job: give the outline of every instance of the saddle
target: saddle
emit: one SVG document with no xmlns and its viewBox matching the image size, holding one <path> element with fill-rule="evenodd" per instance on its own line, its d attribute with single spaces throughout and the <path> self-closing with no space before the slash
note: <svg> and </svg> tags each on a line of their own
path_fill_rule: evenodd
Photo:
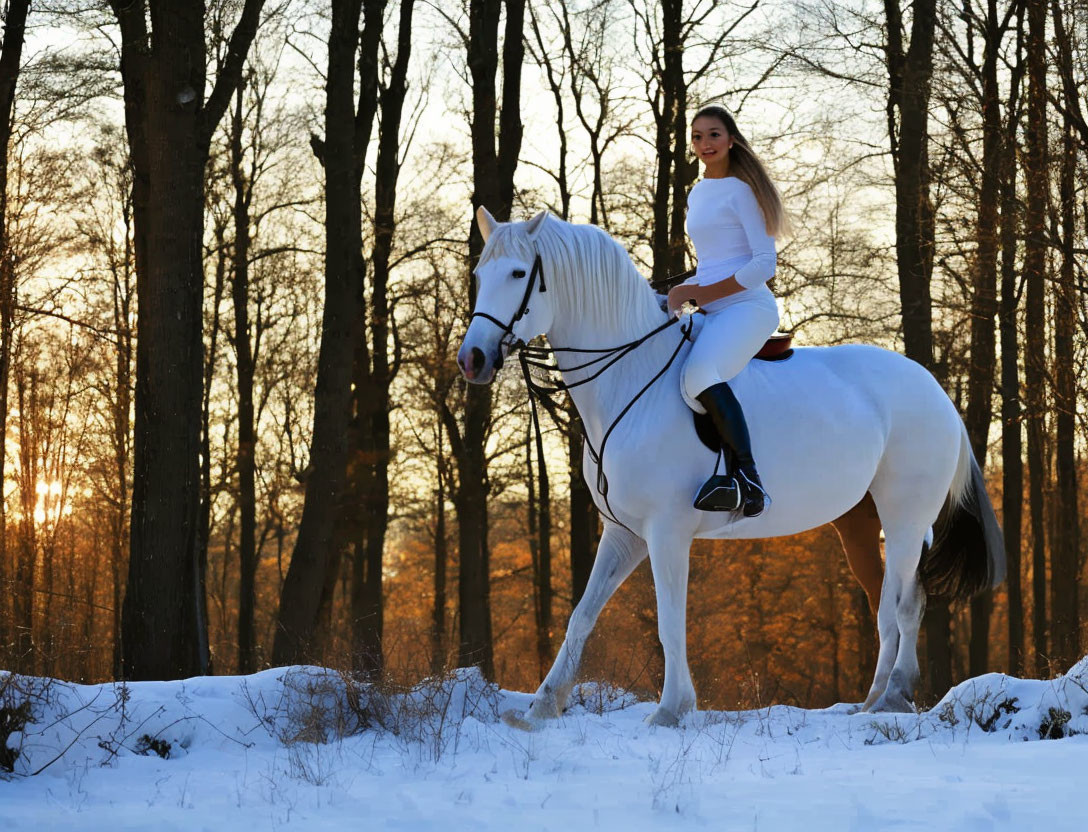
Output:
<svg viewBox="0 0 1088 832">
<path fill-rule="evenodd" d="M 757 360 L 774 362 L 787 360 L 793 355 L 792 342 L 792 333 L 774 333 L 766 342 L 753 358 Z M 692 410 L 693 421 L 698 437 L 708 449 L 716 453 L 722 450 L 722 444 L 720 436 L 709 415 Z"/>
<path fill-rule="evenodd" d="M 763 346 L 755 355 L 755 359 L 767 361 L 775 361 L 788 359 L 792 354 L 792 333 L 776 333 L 771 335 Z"/>
</svg>

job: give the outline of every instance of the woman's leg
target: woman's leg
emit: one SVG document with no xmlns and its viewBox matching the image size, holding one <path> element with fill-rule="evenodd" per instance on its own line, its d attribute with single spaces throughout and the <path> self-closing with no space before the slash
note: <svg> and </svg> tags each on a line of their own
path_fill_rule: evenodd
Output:
<svg viewBox="0 0 1088 832">
<path fill-rule="evenodd" d="M 761 299 L 750 301 L 740 301 L 719 311 L 707 315 L 703 326 L 685 362 L 683 370 L 683 384 L 688 398 L 696 401 L 700 393 L 715 384 L 729 381 L 737 375 L 763 346 L 779 325 L 779 314 L 773 299 L 767 300 Z"/>
<path fill-rule="evenodd" d="M 704 485 L 695 499 L 695 507 L 705 510 L 742 510 L 745 516 L 754 517 L 763 512 L 767 498 L 756 469 L 743 410 L 728 384 L 751 359 L 778 325 L 779 320 L 776 306 L 765 301 L 737 303 L 709 316 L 685 364 L 682 380 L 688 397 L 696 400 L 711 417 L 726 447 L 734 452 L 737 467 L 725 475 L 713 476 Z"/>
</svg>

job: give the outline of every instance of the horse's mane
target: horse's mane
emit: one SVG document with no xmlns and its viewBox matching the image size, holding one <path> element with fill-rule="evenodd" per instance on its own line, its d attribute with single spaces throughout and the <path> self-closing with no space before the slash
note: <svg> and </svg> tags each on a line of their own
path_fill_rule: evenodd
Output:
<svg viewBox="0 0 1088 832">
<path fill-rule="evenodd" d="M 593 225 L 575 225 L 549 214 L 534 241 L 528 236 L 526 222 L 500 224 L 491 234 L 483 258 L 509 256 L 532 263 L 535 251 L 541 255 L 547 289 L 552 293 L 557 315 L 568 317 L 575 313 L 590 317 L 598 331 L 607 333 L 644 332 L 661 323 L 664 317 L 654 293 L 647 280 L 638 272 L 625 249 L 604 231 Z"/>
</svg>

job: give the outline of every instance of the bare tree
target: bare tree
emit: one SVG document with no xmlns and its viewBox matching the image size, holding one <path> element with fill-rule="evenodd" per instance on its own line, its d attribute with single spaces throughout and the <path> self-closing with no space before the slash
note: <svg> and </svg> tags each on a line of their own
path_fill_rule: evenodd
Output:
<svg viewBox="0 0 1088 832">
<path fill-rule="evenodd" d="M 521 146 L 520 88 L 524 50 L 523 29 L 525 0 L 507 0 L 502 59 L 502 107 L 497 109 L 496 78 L 499 66 L 498 35 L 501 0 L 470 0 L 468 33 L 460 32 L 466 49 L 472 88 L 472 120 L 473 206 L 486 206 L 499 221 L 509 220 L 514 194 L 514 177 Z M 492 390 L 488 385 L 465 385 L 463 423 L 459 424 L 451 409 L 443 403 L 443 422 L 457 461 L 457 487 L 452 499 L 457 510 L 460 566 L 459 587 L 460 641 L 458 660 L 459 666 L 479 666 L 486 677 L 494 676 L 490 589 L 490 552 L 488 538 L 488 484 L 485 442 L 491 420 Z M 475 304 L 475 285 L 472 274 L 483 248 L 483 240 L 474 221 L 470 223 L 467 291 L 468 308 Z M 497 147 L 495 132 L 497 114 L 499 127 Z"/>
<path fill-rule="evenodd" d="M 1037 676 L 1048 672 L 1046 573 L 1046 539 L 1044 515 L 1045 451 L 1045 300 L 1046 252 L 1045 229 L 1048 189 L 1048 160 L 1045 45 L 1046 41 L 1046 4 L 1030 1 L 1027 5 L 1028 19 L 1027 66 L 1028 86 L 1023 163 L 1027 193 L 1024 220 L 1025 249 L 1023 271 L 1026 288 L 1025 325 L 1025 413 L 1027 424 L 1027 461 L 1029 473 L 1029 499 L 1032 536 L 1034 669 Z"/>
<path fill-rule="evenodd" d="M 1074 357 L 1074 337 L 1078 312 L 1075 268 L 1077 141 L 1074 119 L 1080 108 L 1078 86 L 1074 78 L 1071 39 L 1065 25 L 1061 0 L 1052 0 L 1051 7 L 1059 69 L 1066 105 L 1062 126 L 1062 142 L 1059 160 L 1059 193 L 1060 229 L 1056 234 L 1061 252 L 1061 263 L 1054 291 L 1054 378 L 1056 495 L 1051 554 L 1051 662 L 1060 671 L 1064 671 L 1080 658 L 1080 619 L 1078 601 L 1080 534 L 1076 472 L 1075 421 L 1077 408 Z M 1086 140 L 1081 149 L 1088 148 Z"/>
<path fill-rule="evenodd" d="M 122 616 L 124 674 L 129 679 L 168 679 L 205 672 L 208 666 L 207 632 L 203 612 L 198 540 L 199 488 L 199 420 L 202 387 L 203 179 L 212 136 L 240 79 L 245 57 L 255 33 L 263 0 L 247 0 L 224 53 L 210 95 L 205 99 L 207 46 L 204 3 L 191 1 L 159 4 L 110 0 L 121 31 L 121 61 L 127 133 L 134 172 L 133 200 L 139 308 L 136 372 L 133 515 L 128 581 Z"/>
<path fill-rule="evenodd" d="M 1000 15 L 997 0 L 988 0 L 981 14 L 967 3 L 960 14 L 966 21 L 966 48 L 960 50 L 971 87 L 979 96 L 982 121 L 981 177 L 977 198 L 976 245 L 972 266 L 970 319 L 971 327 L 965 422 L 975 457 L 981 467 L 986 465 L 989 432 L 993 413 L 993 396 L 996 355 L 995 323 L 997 310 L 998 212 L 1003 130 L 1001 121 L 997 69 L 1003 39 L 1016 4 L 1011 2 Z M 993 595 L 987 590 L 972 599 L 969 674 L 978 675 L 988 671 L 989 621 Z M 976 31 L 982 38 L 981 64 L 974 47 Z M 946 37 L 952 41 L 957 35 L 948 31 Z"/>
<path fill-rule="evenodd" d="M 111 615 L 112 665 L 114 676 L 121 676 L 121 618 L 130 512 L 132 430 L 131 417 L 136 304 L 132 217 L 132 172 L 120 127 L 103 126 L 92 153 L 83 196 L 85 215 L 76 220 L 78 232 L 92 256 L 101 263 L 103 307 L 91 316 L 108 336 L 108 361 L 114 372 L 103 372 L 94 382 L 105 413 L 104 420 L 108 425 L 109 447 L 108 461 L 98 470 L 91 466 L 93 480 L 107 507 L 109 519 L 105 540 L 111 588 Z"/>
<path fill-rule="evenodd" d="M 30 4 L 29 0 L 11 0 L 5 14 L 3 44 L 0 53 L 0 482 L 4 481 L 8 411 L 8 395 L 15 313 L 17 299 L 14 262 L 14 253 L 7 233 L 8 195 L 8 161 L 12 132 L 12 116 L 17 82 L 20 69 L 26 22 Z M 14 597 L 10 590 L 11 578 L 8 574 L 7 517 L 4 502 L 0 498 L 0 649 L 9 643 L 7 605 L 7 597 Z"/>
<path fill-rule="evenodd" d="M 315 394 L 313 434 L 303 513 L 296 542 L 281 594 L 272 660 L 278 664 L 296 663 L 312 656 L 321 620 L 329 616 L 344 536 L 337 523 L 343 515 L 347 481 L 347 458 L 353 360 L 360 343 L 364 271 L 362 252 L 361 186 L 363 163 L 377 107 L 377 58 L 385 0 L 334 0 L 329 44 L 324 138 L 311 141 L 325 171 L 326 233 L 324 314 Z M 356 61 L 359 68 L 359 94 L 357 106 L 354 99 Z M 365 7 L 364 25 L 360 36 L 359 22 Z"/>
<path fill-rule="evenodd" d="M 1023 467 L 1017 311 L 1019 304 L 1016 261 L 1020 224 L 1020 206 L 1016 190 L 1017 162 L 1017 139 L 1022 113 L 1022 85 L 1024 66 L 1022 45 L 1024 2 L 1016 2 L 1016 47 L 1005 110 L 1001 151 L 1001 295 L 1000 303 L 1002 460 L 1003 478 L 1002 513 L 1007 568 L 1009 672 L 1018 676 L 1024 672 L 1024 637 L 1021 574 Z"/>
<path fill-rule="evenodd" d="M 389 481 L 391 387 L 399 371 L 400 353 L 393 308 L 389 294 L 390 262 L 394 244 L 397 186 L 401 164 L 401 127 L 411 49 L 414 0 L 401 0 L 395 59 L 385 79 L 380 79 L 380 121 L 376 167 L 374 228 L 370 275 L 369 332 L 361 336 L 353 371 L 353 420 L 349 435 L 351 461 L 349 468 L 354 499 L 349 522 L 349 550 L 353 566 L 352 599 L 352 655 L 356 668 L 374 674 L 383 668 L 383 558 L 390 508 Z"/>
</svg>

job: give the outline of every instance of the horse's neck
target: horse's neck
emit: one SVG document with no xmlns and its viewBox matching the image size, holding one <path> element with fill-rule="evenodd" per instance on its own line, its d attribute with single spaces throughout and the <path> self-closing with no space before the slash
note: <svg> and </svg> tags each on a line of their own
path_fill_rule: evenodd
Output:
<svg viewBox="0 0 1088 832">
<path fill-rule="evenodd" d="M 593 380 L 575 387 L 570 392 L 591 441 L 596 446 L 604 432 L 645 385 L 665 366 L 676 347 L 680 332 L 675 325 L 655 335 L 606 369 L 602 370 L 615 356 L 610 356 L 582 370 L 562 372 L 564 383 L 573 384 L 599 371 L 600 375 Z M 562 325 L 554 326 L 547 336 L 552 347 L 579 347 L 589 349 L 608 349 L 633 342 L 645 336 L 665 319 L 647 326 L 625 327 L 618 331 L 606 332 L 597 329 L 589 322 L 575 318 Z M 558 352 L 556 358 L 558 366 L 570 368 L 599 357 L 601 353 L 579 352 Z"/>
</svg>

